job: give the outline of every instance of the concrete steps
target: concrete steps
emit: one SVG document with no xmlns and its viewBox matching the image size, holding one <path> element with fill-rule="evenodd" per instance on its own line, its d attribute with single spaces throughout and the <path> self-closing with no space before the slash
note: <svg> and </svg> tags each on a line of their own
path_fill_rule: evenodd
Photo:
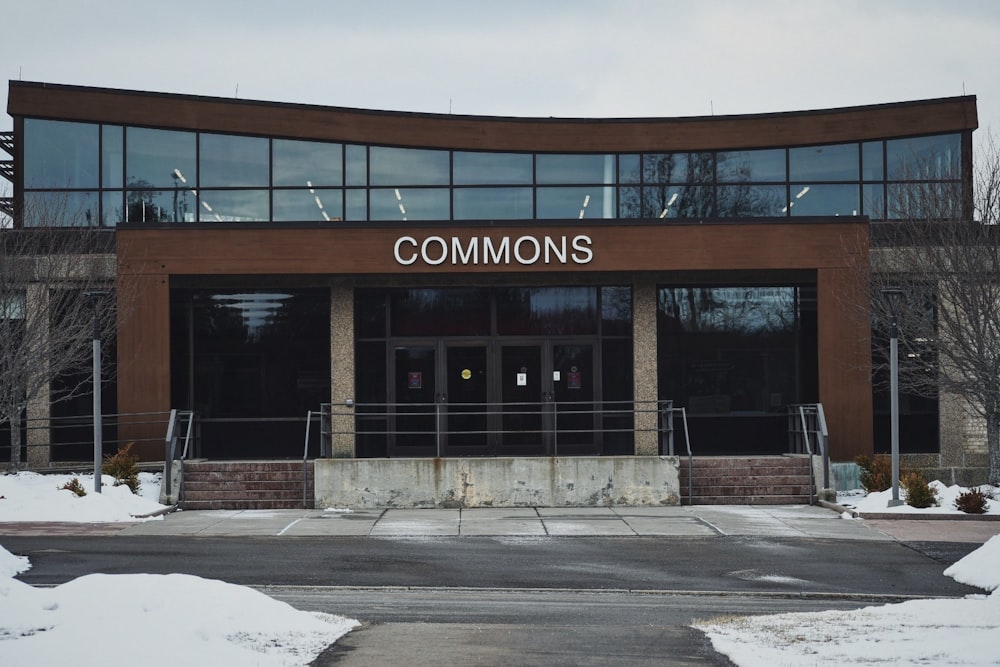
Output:
<svg viewBox="0 0 1000 667">
<path fill-rule="evenodd" d="M 689 478 L 688 459 L 681 457 L 680 477 L 682 504 L 747 504 L 760 505 L 809 504 L 813 491 L 810 484 L 810 459 L 805 456 L 726 456 L 722 457 L 694 457 L 691 468 L 691 492 L 689 496 Z"/>
<path fill-rule="evenodd" d="M 313 465 L 309 461 L 305 467 L 306 483 L 305 500 L 303 504 L 303 461 L 184 461 L 182 493 L 180 507 L 187 510 L 248 509 L 289 509 L 312 508 L 314 495 Z"/>
</svg>

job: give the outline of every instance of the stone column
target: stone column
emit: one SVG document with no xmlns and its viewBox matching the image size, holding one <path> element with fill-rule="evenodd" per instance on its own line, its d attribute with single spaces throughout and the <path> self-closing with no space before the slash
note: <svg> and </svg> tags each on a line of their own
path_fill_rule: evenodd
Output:
<svg viewBox="0 0 1000 667">
<path fill-rule="evenodd" d="M 27 467 L 32 468 L 47 468 L 51 460 L 51 409 L 49 384 L 47 383 L 29 403 L 26 410 L 27 426 L 27 435 L 25 445 L 27 449 Z M 32 284 L 26 289 L 25 302 L 26 318 L 36 318 L 43 322 L 48 321 L 49 297 L 48 284 Z M 38 358 L 37 363 L 42 366 L 48 366 L 49 362 L 48 358 Z M 40 341 L 39 349 L 47 349 L 47 341 Z M 48 336 L 47 328 L 40 335 Z M 39 371 L 48 375 L 47 368 Z"/>
<path fill-rule="evenodd" d="M 356 454 L 355 425 L 353 405 L 355 398 L 354 289 L 352 285 L 340 283 L 331 287 L 331 393 L 333 438 L 332 443 L 332 457 L 337 458 L 354 458 Z"/>
<path fill-rule="evenodd" d="M 655 283 L 640 278 L 633 284 L 633 348 L 634 370 L 635 430 L 635 454 L 641 456 L 655 456 L 659 454 L 656 405 L 658 391 L 657 368 L 657 296 Z"/>
</svg>

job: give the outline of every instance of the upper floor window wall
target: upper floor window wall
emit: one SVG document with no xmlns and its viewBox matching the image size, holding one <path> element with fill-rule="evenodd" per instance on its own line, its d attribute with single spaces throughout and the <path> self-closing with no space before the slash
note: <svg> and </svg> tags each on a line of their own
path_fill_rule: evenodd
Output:
<svg viewBox="0 0 1000 667">
<path fill-rule="evenodd" d="M 514 220 L 715 219 L 866 215 L 875 220 L 902 218 L 920 199 L 918 190 L 962 191 L 962 134 L 954 134 L 838 144 L 750 150 L 610 154 L 561 154 L 459 151 L 350 144 L 25 118 L 23 124 L 21 178 L 25 205 L 24 225 L 89 225 L 258 222 L 292 223 Z M 85 210 L 68 223 L 29 213 L 30 204 L 44 202 L 49 210 L 57 197 Z"/>
</svg>

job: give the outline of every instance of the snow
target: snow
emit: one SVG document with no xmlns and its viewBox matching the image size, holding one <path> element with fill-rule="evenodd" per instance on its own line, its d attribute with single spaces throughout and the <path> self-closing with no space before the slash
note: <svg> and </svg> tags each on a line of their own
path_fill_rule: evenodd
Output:
<svg viewBox="0 0 1000 667">
<path fill-rule="evenodd" d="M 35 588 L 13 578 L 31 567 L 27 558 L 13 555 L 0 545 L 0 664 L 7 666 L 59 664 L 146 667 L 200 664 L 305 665 L 359 623 L 333 614 L 300 611 L 250 588 L 183 574 L 87 575 L 53 588 Z M 136 521 L 135 515 L 152 513 L 165 507 L 158 503 L 159 477 L 146 473 L 140 474 L 140 495 L 134 495 L 126 486 L 114 487 L 112 478 L 102 477 L 102 494 L 93 493 L 93 475 L 41 475 L 23 472 L 16 475 L 0 475 L 0 522 L 21 521 L 113 522 Z M 75 476 L 89 493 L 81 498 L 60 486 Z"/>
<path fill-rule="evenodd" d="M 867 513 L 872 514 L 892 513 L 899 514 L 964 514 L 960 510 L 956 509 L 954 503 L 959 496 L 970 489 L 956 485 L 948 486 L 938 480 L 928 483 L 938 498 L 938 506 L 926 508 L 915 508 L 905 504 L 894 507 L 888 507 L 888 503 L 892 496 L 891 490 L 865 494 L 862 489 L 838 494 L 837 503 L 846 508 L 851 509 L 863 515 Z M 1000 514 L 1000 487 L 980 486 L 979 490 L 993 495 L 994 499 L 987 502 L 986 514 Z M 902 500 L 906 498 L 905 489 L 900 487 L 899 493 Z"/>
</svg>

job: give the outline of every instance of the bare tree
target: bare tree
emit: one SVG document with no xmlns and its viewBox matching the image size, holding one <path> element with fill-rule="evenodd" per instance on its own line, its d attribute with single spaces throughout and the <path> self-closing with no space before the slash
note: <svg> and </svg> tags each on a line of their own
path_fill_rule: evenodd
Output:
<svg viewBox="0 0 1000 667">
<path fill-rule="evenodd" d="M 887 346 L 891 309 L 883 288 L 902 287 L 904 295 L 896 310 L 900 334 L 899 389 L 918 395 L 931 396 L 946 393 L 963 398 L 973 412 L 983 418 L 986 428 L 990 483 L 1000 483 L 1000 149 L 991 134 L 983 143 L 973 170 L 973 192 L 952 174 L 934 174 L 918 167 L 926 181 L 911 180 L 888 198 L 888 214 L 897 221 L 875 224 L 872 255 L 873 321 L 876 332 L 875 358 L 888 362 Z"/>
<path fill-rule="evenodd" d="M 0 423 L 10 425 L 10 470 L 17 470 L 22 463 L 22 419 L 28 405 L 35 400 L 65 400 L 90 390 L 88 370 L 92 363 L 94 331 L 105 340 L 111 340 L 115 332 L 116 300 L 113 293 L 115 269 L 113 232 L 89 226 L 90 221 L 83 212 L 71 209 L 65 198 L 51 197 L 32 203 L 31 215 L 23 218 L 43 222 L 44 226 L 21 228 L 10 226 L 0 228 Z M 74 383 L 63 383 L 58 393 L 51 392 L 52 381 L 57 378 L 82 378 Z M 99 308 L 94 308 L 93 298 L 100 298 Z"/>
</svg>

